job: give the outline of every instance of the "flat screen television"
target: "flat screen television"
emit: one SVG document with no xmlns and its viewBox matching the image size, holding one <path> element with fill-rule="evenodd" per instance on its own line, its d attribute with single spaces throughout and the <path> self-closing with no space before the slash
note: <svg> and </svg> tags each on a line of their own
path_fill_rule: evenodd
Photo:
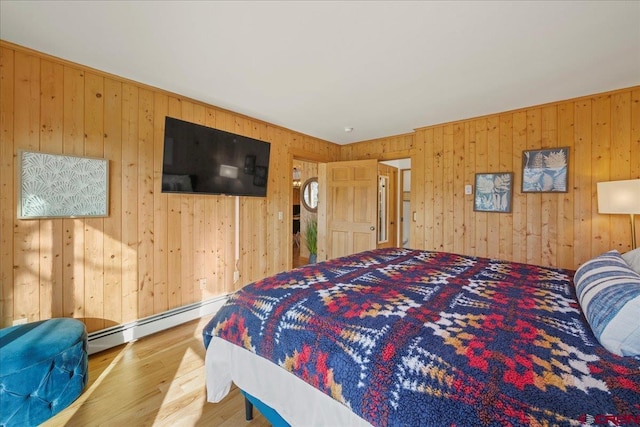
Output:
<svg viewBox="0 0 640 427">
<path fill-rule="evenodd" d="M 268 178 L 270 150 L 270 143 L 216 129 L 184 121 L 166 116 L 165 124 L 162 183 L 162 193 L 190 193 L 266 197 Z"/>
</svg>

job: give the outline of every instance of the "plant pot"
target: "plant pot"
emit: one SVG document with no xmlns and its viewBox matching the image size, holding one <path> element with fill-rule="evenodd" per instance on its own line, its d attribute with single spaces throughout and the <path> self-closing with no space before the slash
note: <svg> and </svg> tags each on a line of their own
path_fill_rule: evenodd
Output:
<svg viewBox="0 0 640 427">
<path fill-rule="evenodd" d="M 315 264 L 317 261 L 317 254 L 310 254 L 309 257 L 309 264 Z"/>
</svg>

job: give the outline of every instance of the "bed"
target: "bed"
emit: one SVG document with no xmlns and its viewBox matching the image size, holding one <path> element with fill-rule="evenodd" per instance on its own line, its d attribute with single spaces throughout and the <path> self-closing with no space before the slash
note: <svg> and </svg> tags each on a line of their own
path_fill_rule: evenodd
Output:
<svg viewBox="0 0 640 427">
<path fill-rule="evenodd" d="M 640 424 L 640 355 L 619 356 L 602 346 L 589 317 L 592 310 L 583 310 L 580 298 L 593 290 L 589 282 L 577 295 L 573 271 L 446 253 L 394 248 L 364 252 L 299 268 L 258 281 L 234 293 L 203 330 L 208 401 L 219 402 L 229 391 L 232 382 L 292 426 L 524 426 L 579 425 L 615 423 Z M 628 323 L 640 330 L 640 311 L 632 312 Z"/>
</svg>

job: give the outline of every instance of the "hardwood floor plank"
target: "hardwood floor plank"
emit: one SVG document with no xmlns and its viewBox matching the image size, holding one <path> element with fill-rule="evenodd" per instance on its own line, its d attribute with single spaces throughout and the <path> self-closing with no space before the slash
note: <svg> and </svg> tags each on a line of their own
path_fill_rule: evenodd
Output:
<svg viewBox="0 0 640 427">
<path fill-rule="evenodd" d="M 244 398 L 235 386 L 222 402 L 215 404 L 206 401 L 204 361 L 205 353 L 202 338 L 202 330 L 209 319 L 205 317 L 115 348 L 89 356 L 89 382 L 83 394 L 70 406 L 41 426 L 47 427 L 68 426 L 72 427 L 125 426 L 184 427 L 195 426 L 238 427 L 266 427 L 270 425 L 258 411 L 254 409 L 254 419 L 248 423 L 244 417 Z"/>
</svg>

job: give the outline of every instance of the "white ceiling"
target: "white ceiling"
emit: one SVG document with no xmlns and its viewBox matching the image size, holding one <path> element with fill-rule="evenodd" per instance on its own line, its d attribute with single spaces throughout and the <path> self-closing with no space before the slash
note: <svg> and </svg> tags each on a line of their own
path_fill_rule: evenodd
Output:
<svg viewBox="0 0 640 427">
<path fill-rule="evenodd" d="M 247 1 L 243 2 L 199 1 L 26 1 L 0 0 L 0 38 L 14 43 L 176 93 L 340 144 L 411 132 L 415 128 L 631 86 L 640 85 L 640 1 L 464 1 L 396 1 Z M 355 128 L 347 134 L 344 127 Z"/>
</svg>

